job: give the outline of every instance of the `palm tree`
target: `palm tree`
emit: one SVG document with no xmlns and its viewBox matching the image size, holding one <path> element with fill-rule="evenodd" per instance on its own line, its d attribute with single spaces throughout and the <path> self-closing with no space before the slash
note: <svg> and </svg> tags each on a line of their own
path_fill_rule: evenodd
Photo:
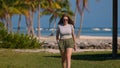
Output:
<svg viewBox="0 0 120 68">
<path fill-rule="evenodd" d="M 40 1 L 38 4 L 38 37 L 39 39 L 41 35 L 40 28 L 40 8 L 41 10 Z"/>
<path fill-rule="evenodd" d="M 4 19 L 6 23 L 7 27 L 7 30 L 9 25 L 10 27 L 10 32 L 12 32 L 12 21 L 11 21 L 13 14 L 20 14 L 19 9 L 18 11 L 16 7 L 15 6 L 15 5 L 17 2 L 17 0 L 10 0 L 12 1 L 4 0 L 0 0 L 1 4 L 0 2 L 1 6 L 1 9 L 3 12 L 5 18 Z"/>
<path fill-rule="evenodd" d="M 36 2 L 37 4 L 36 0 L 32 1 L 33 0 L 25 0 L 20 2 L 23 4 L 21 5 L 25 7 L 21 7 L 23 8 L 22 14 L 23 13 L 26 19 L 26 23 L 27 27 L 28 35 L 34 36 L 34 25 L 33 27 L 34 21 L 33 23 L 34 17 L 33 18 L 34 14 L 34 13 L 36 10 Z"/>
<path fill-rule="evenodd" d="M 30 6 L 29 16 L 30 20 L 30 27 L 29 25 L 30 29 L 30 33 L 32 37 L 33 36 L 35 35 L 34 30 L 34 25 L 33 27 L 34 21 L 33 23 L 34 17 L 34 13 L 36 10 L 36 1 L 35 0 L 33 1 L 28 1 L 30 2 L 29 6 Z"/>
<path fill-rule="evenodd" d="M 49 3 L 48 6 L 47 6 L 44 8 L 42 9 L 44 9 L 42 13 L 42 15 L 51 15 L 50 19 L 49 20 L 49 27 L 50 29 L 50 25 L 53 21 L 54 25 L 53 29 L 54 28 L 52 31 L 51 36 L 54 35 L 55 30 L 54 30 L 56 27 L 56 19 L 61 17 L 62 15 L 66 13 L 67 14 L 70 16 L 73 16 L 74 15 L 70 8 L 70 5 L 68 0 L 63 0 L 65 1 L 61 0 L 63 1 L 59 0 L 55 0 L 57 1 L 51 1 L 50 3 L 48 2 Z"/>
<path fill-rule="evenodd" d="M 23 4 L 25 4 L 20 1 L 16 1 L 18 2 L 15 4 L 15 6 L 21 13 L 17 15 L 19 16 L 18 21 L 18 26 L 17 31 L 19 34 L 20 30 L 20 27 L 22 16 L 24 9 L 25 5 L 23 8 Z"/>
<path fill-rule="evenodd" d="M 26 0 L 24 1 L 20 1 L 18 0 L 18 1 L 15 5 L 17 9 L 22 13 L 18 14 L 19 15 L 18 22 L 18 28 L 17 32 L 19 33 L 20 31 L 20 27 L 22 15 L 25 16 L 26 19 L 24 19 L 28 21 L 26 23 L 27 27 L 27 29 L 29 24 L 28 20 L 29 14 L 28 15 L 29 9 L 29 3 L 26 2 Z M 30 31 L 28 29 L 28 35 Z"/>
<path fill-rule="evenodd" d="M 41 35 L 40 25 L 40 21 L 41 15 L 40 17 L 41 13 L 42 12 L 40 12 L 42 7 L 43 9 L 45 7 L 44 3 L 44 2 L 48 2 L 44 0 L 38 0 L 38 31 L 37 35 L 39 39 Z M 44 6 L 42 6 L 43 4 Z"/>
<path fill-rule="evenodd" d="M 112 43 L 113 41 L 112 48 L 113 46 L 112 50 L 112 54 L 113 58 L 116 58 L 117 56 L 117 36 L 118 38 L 117 34 L 117 30 L 118 18 L 117 14 L 118 12 L 118 0 L 113 0 L 113 30 Z M 87 0 L 83 0 L 83 7 L 84 8 L 80 9 L 79 4 L 80 4 L 80 0 L 76 0 L 78 10 L 81 16 L 82 16 L 84 9 L 85 8 L 87 7 Z M 78 34 L 78 38 L 80 35 L 81 30 L 80 29 L 82 28 L 80 28 Z M 81 27 L 82 25 L 82 21 L 81 22 Z M 83 19 L 82 17 L 81 21 L 82 19 Z M 97 1 L 98 1 L 99 0 L 97 0 Z"/>
<path fill-rule="evenodd" d="M 47 0 L 49 1 L 45 2 L 44 3 L 42 6 L 42 11 L 41 15 L 43 16 L 44 15 L 51 15 L 50 19 L 49 20 L 50 24 L 49 22 L 49 27 L 50 29 L 50 25 L 53 20 L 54 20 L 54 28 L 55 28 L 57 16 L 58 16 L 56 12 L 57 9 L 61 9 L 60 5 L 54 1 L 50 0 L 52 1 Z M 54 33 L 54 32 L 53 30 L 51 35 L 55 34 Z M 47 4 L 47 5 L 46 6 L 46 4 Z M 56 5 L 57 5 L 57 6 L 56 7 Z"/>
<path fill-rule="evenodd" d="M 80 15 L 81 15 L 80 24 L 79 30 L 76 37 L 79 38 L 80 36 L 81 30 L 82 32 L 82 26 L 84 14 L 84 10 L 87 9 L 88 11 L 88 0 L 76 0 L 76 6 Z M 76 12 L 77 12 L 77 11 L 76 10 Z M 75 12 L 75 14 L 76 14 L 76 13 Z"/>
</svg>

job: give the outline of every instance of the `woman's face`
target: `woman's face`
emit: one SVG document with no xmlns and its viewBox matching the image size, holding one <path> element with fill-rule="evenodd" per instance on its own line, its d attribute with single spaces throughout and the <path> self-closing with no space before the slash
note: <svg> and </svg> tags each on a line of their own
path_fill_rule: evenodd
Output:
<svg viewBox="0 0 120 68">
<path fill-rule="evenodd" d="M 64 16 L 66 17 L 63 17 L 63 22 L 64 24 L 68 24 L 68 17 Z"/>
</svg>

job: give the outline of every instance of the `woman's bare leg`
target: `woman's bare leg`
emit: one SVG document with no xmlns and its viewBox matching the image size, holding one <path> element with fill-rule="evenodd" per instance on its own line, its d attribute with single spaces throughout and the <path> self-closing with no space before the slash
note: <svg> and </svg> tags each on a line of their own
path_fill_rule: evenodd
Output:
<svg viewBox="0 0 120 68">
<path fill-rule="evenodd" d="M 66 51 L 66 59 L 67 65 L 66 63 L 66 68 L 70 68 L 71 66 L 71 57 L 73 48 L 67 48 Z"/>
<path fill-rule="evenodd" d="M 62 67 L 65 68 L 66 68 L 66 52 L 60 51 L 62 60 Z"/>
</svg>

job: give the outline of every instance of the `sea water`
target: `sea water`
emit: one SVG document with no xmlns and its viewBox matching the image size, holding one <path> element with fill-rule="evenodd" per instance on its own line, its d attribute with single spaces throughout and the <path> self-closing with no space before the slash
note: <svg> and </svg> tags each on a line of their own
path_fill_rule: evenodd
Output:
<svg viewBox="0 0 120 68">
<path fill-rule="evenodd" d="M 80 35 L 84 35 L 93 36 L 112 36 L 112 28 L 110 27 L 86 27 L 82 28 L 82 29 L 80 33 Z M 50 36 L 53 31 L 54 35 L 56 34 L 56 29 L 52 28 L 41 28 L 40 31 L 42 36 Z M 21 33 L 27 34 L 25 33 L 27 33 L 27 29 L 23 27 L 21 27 L 20 32 Z M 38 30 L 37 28 L 38 27 L 34 28 L 35 34 L 37 34 Z M 75 34 L 77 34 L 79 29 L 78 27 L 76 28 L 75 29 Z M 13 29 L 14 32 L 17 32 L 17 28 L 15 26 Z M 118 35 L 120 38 L 120 28 L 118 28 Z"/>
</svg>

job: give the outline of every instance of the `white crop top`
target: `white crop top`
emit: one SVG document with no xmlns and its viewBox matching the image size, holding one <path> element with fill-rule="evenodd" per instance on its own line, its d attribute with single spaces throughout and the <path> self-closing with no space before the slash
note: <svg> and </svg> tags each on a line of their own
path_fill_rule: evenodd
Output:
<svg viewBox="0 0 120 68">
<path fill-rule="evenodd" d="M 74 31 L 73 25 L 67 24 L 68 25 L 59 24 L 58 26 L 58 30 L 60 34 L 60 39 L 67 39 L 72 38 L 72 31 Z"/>
</svg>

